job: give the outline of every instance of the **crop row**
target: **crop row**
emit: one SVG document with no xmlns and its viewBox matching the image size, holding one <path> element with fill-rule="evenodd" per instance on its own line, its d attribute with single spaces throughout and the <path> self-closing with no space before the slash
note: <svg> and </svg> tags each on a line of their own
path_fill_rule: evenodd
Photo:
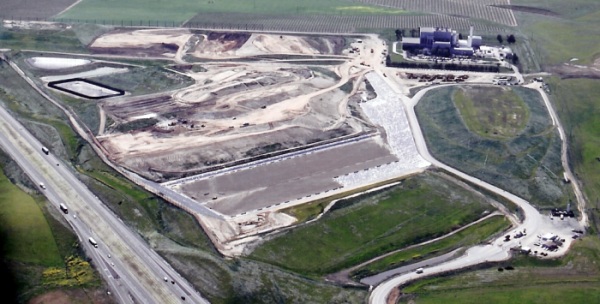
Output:
<svg viewBox="0 0 600 304">
<path fill-rule="evenodd" d="M 509 0 L 358 0 L 358 1 L 369 4 L 402 9 L 410 11 L 421 12 L 445 14 L 457 16 L 461 16 L 491 21 L 501 24 L 511 26 L 518 26 L 512 10 L 493 6 L 490 5 L 510 5 Z"/>
<path fill-rule="evenodd" d="M 417 28 L 423 26 L 430 26 L 451 27 L 457 29 L 467 29 L 472 23 L 469 19 L 450 16 L 434 15 L 409 16 L 403 15 L 358 15 L 354 16 L 342 15 L 267 15 L 245 14 L 198 14 L 183 26 L 187 27 L 200 28 L 254 30 L 279 31 L 315 32 L 344 33 L 359 32 L 365 29 L 404 28 Z M 498 27 L 487 25 L 477 25 L 478 31 L 495 32 L 501 31 Z"/>
<path fill-rule="evenodd" d="M 438 27 L 449 27 L 459 30 L 466 30 L 474 23 L 466 18 L 442 15 L 265 15 L 260 15 L 248 13 L 201 13 L 182 25 L 178 22 L 174 21 L 140 20 L 105 20 L 101 19 L 93 20 L 68 19 L 64 18 L 56 21 L 67 23 L 90 23 L 126 27 L 184 27 L 205 29 L 264 31 L 316 32 L 325 33 L 347 33 L 364 32 L 370 29 L 409 29 L 427 26 Z M 478 33 L 486 32 L 491 33 L 504 32 L 502 28 L 492 25 L 479 23 L 476 27 Z M 51 19 L 37 18 L 19 18 L 16 20 L 29 21 L 55 21 Z"/>
</svg>

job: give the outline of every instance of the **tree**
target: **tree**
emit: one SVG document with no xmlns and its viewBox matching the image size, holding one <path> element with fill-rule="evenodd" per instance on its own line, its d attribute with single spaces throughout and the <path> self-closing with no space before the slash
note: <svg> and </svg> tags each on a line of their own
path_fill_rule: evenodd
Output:
<svg viewBox="0 0 600 304">
<path fill-rule="evenodd" d="M 503 43 L 503 39 L 502 35 L 498 34 L 497 37 L 498 42 L 501 44 Z"/>
<path fill-rule="evenodd" d="M 516 42 L 516 39 L 513 34 L 509 35 L 507 37 L 507 42 L 510 44 L 512 44 Z"/>
<path fill-rule="evenodd" d="M 402 36 L 402 33 L 400 29 L 396 29 L 395 32 L 396 37 L 397 41 L 401 40 Z"/>
<path fill-rule="evenodd" d="M 512 62 L 514 65 L 518 65 L 519 63 L 519 59 L 517 55 L 518 54 L 513 54 L 512 57 Z"/>
</svg>

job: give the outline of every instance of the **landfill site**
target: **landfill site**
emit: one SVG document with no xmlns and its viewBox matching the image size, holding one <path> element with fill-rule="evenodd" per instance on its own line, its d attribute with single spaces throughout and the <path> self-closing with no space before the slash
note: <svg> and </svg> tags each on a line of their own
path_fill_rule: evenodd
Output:
<svg viewBox="0 0 600 304">
<path fill-rule="evenodd" d="M 282 210 L 319 199 L 351 192 L 423 171 L 430 165 L 417 151 L 405 111 L 398 94 L 410 95 L 412 89 L 430 85 L 432 81 L 491 82 L 491 76 L 481 73 L 466 73 L 455 76 L 432 73 L 428 78 L 406 70 L 390 75 L 372 70 L 376 66 L 384 67 L 388 46 L 375 35 L 345 36 L 302 36 L 259 33 L 197 32 L 183 29 L 118 29 L 101 35 L 87 46 L 93 54 L 90 58 L 50 57 L 30 57 L 26 62 L 41 75 L 40 80 L 50 88 L 77 98 L 93 99 L 99 104 L 100 121 L 96 141 L 104 154 L 123 174 L 143 179 L 142 185 L 178 206 L 194 214 L 220 251 L 226 255 L 242 254 L 246 244 L 255 241 L 260 234 L 293 225 L 297 219 Z M 92 59 L 94 56 L 170 60 L 169 72 L 192 80 L 192 84 L 182 88 L 148 94 L 135 94 L 126 87 L 112 87 L 97 81 L 97 77 L 126 73 L 137 66 L 116 61 Z"/>
</svg>

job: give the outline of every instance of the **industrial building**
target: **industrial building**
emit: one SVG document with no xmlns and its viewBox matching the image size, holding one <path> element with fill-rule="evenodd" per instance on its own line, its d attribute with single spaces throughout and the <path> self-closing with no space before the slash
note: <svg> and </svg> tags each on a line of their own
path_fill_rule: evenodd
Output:
<svg viewBox="0 0 600 304">
<path fill-rule="evenodd" d="M 427 55 L 452 56 L 454 55 L 463 56 L 471 56 L 474 54 L 474 50 L 478 49 L 481 45 L 482 40 L 481 36 L 473 36 L 473 26 L 471 26 L 468 38 L 467 40 L 459 39 L 459 33 L 449 28 L 437 27 L 419 27 L 419 37 L 402 37 L 402 48 L 403 50 L 415 53 L 420 52 Z"/>
</svg>

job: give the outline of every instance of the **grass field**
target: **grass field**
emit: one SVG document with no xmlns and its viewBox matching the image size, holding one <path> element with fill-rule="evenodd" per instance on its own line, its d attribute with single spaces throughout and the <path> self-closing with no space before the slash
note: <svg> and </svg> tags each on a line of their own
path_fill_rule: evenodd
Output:
<svg viewBox="0 0 600 304">
<path fill-rule="evenodd" d="M 62 266 L 63 262 L 48 223 L 39 207 L 33 198 L 11 183 L 0 170 L 0 224 L 6 241 L 4 250 L 6 251 L 6 258 L 15 262 L 30 263 L 46 266 Z"/>
<path fill-rule="evenodd" d="M 505 139 L 517 136 L 525 127 L 529 119 L 529 110 L 522 98 L 514 91 L 499 87 L 494 88 L 468 87 L 464 87 L 454 92 L 453 99 L 457 108 L 461 112 L 461 116 L 470 130 L 480 136 L 493 139 Z"/>
<path fill-rule="evenodd" d="M 240 303 L 314 303 L 345 304 L 360 304 L 365 303 L 367 294 L 366 289 L 354 288 L 345 288 L 295 275 L 271 265 L 245 259 L 226 260 L 205 256 L 201 253 L 182 253 L 164 252 L 164 254 L 173 267 L 200 290 L 202 294 L 208 298 L 211 303 L 217 304 Z"/>
<path fill-rule="evenodd" d="M 444 254 L 460 247 L 467 247 L 471 245 L 478 244 L 498 233 L 503 231 L 511 226 L 509 221 L 504 216 L 494 216 L 441 240 L 428 244 L 410 249 L 404 250 L 369 264 L 353 272 L 352 277 L 357 280 L 372 275 L 391 269 L 405 265 L 417 262 L 422 259 L 426 259 Z"/>
<path fill-rule="evenodd" d="M 524 5 L 548 9 L 559 14 L 561 18 L 550 18 L 546 16 L 537 14 L 514 13 L 520 25 L 518 29 L 522 35 L 526 36 L 533 55 L 539 59 L 543 66 L 554 65 L 567 62 L 572 58 L 579 58 L 578 64 L 589 64 L 597 55 L 600 44 L 600 39 L 596 38 L 600 36 L 600 2 L 593 0 L 576 0 L 567 2 L 558 0 L 517 0 L 511 1 L 511 5 Z M 519 57 L 523 58 L 520 53 Z"/>
<path fill-rule="evenodd" d="M 340 201 L 321 220 L 284 233 L 261 245 L 251 254 L 251 258 L 267 262 L 305 274 L 321 275 L 354 265 L 387 252 L 445 234 L 482 216 L 485 210 L 492 211 L 492 207 L 483 202 L 473 194 L 440 177 L 430 173 L 408 178 L 401 184 L 381 192 L 365 194 L 364 196 Z"/>
<path fill-rule="evenodd" d="M 306 0 L 301 2 L 290 0 L 252 0 L 202 1 L 184 0 L 166 1 L 162 0 L 149 2 L 144 0 L 128 0 L 124 1 L 112 0 L 99 1 L 83 0 L 82 2 L 58 17 L 59 19 L 100 20 L 144 20 L 176 22 L 182 23 L 192 18 L 197 13 L 247 13 L 260 14 L 283 15 L 327 14 L 342 15 L 385 14 L 401 14 L 405 12 L 400 9 L 392 9 L 349 1 L 339 0 Z"/>
<path fill-rule="evenodd" d="M 74 52 L 87 53 L 87 52 L 83 45 L 77 37 L 76 32 L 71 29 L 53 30 L 30 30 L 8 29 L 0 26 L 0 41 L 2 41 L 2 48 L 8 48 L 14 50 L 18 50 L 31 49 L 36 50 L 59 51 Z"/>
<path fill-rule="evenodd" d="M 600 193 L 600 121 L 598 117 L 600 113 L 600 80 L 584 79 L 566 79 L 550 78 L 548 82 L 553 93 L 551 97 L 560 118 L 564 125 L 567 134 L 569 146 L 569 157 L 577 176 L 581 181 L 588 200 L 587 204 L 597 231 L 600 227 Z"/>
<path fill-rule="evenodd" d="M 547 284 L 536 286 L 532 286 L 523 281 L 523 286 L 472 289 L 447 291 L 434 293 L 428 293 L 418 294 L 414 303 L 418 304 L 439 303 L 461 303 L 459 304 L 470 303 L 477 304 L 486 302 L 491 303 L 538 303 L 542 304 L 553 303 L 586 304 L 600 302 L 600 283 L 561 283 Z"/>
<path fill-rule="evenodd" d="M 431 153 L 444 163 L 505 189 L 510 189 L 516 194 L 532 202 L 540 208 L 557 206 L 564 207 L 571 194 L 571 189 L 562 182 L 562 166 L 560 161 L 561 143 L 557 133 L 552 126 L 547 112 L 538 93 L 533 90 L 522 88 L 511 89 L 524 101 L 529 113 L 525 128 L 515 136 L 501 139 L 492 139 L 484 138 L 473 133 L 466 126 L 453 101 L 457 87 L 437 89 L 427 93 L 415 108 Z M 498 88 L 489 86 L 493 91 Z"/>
<path fill-rule="evenodd" d="M 600 266 L 597 262 L 600 248 L 600 240 L 594 236 L 590 236 L 575 244 L 567 256 L 559 260 L 540 260 L 535 258 L 521 256 L 510 262 L 515 269 L 500 272 L 496 268 L 470 271 L 447 277 L 438 277 L 421 280 L 403 288 L 403 292 L 411 294 L 405 300 L 412 297 L 416 304 L 426 303 L 595 303 L 600 299 Z M 500 267 L 506 266 L 508 262 L 504 262 Z"/>
</svg>

